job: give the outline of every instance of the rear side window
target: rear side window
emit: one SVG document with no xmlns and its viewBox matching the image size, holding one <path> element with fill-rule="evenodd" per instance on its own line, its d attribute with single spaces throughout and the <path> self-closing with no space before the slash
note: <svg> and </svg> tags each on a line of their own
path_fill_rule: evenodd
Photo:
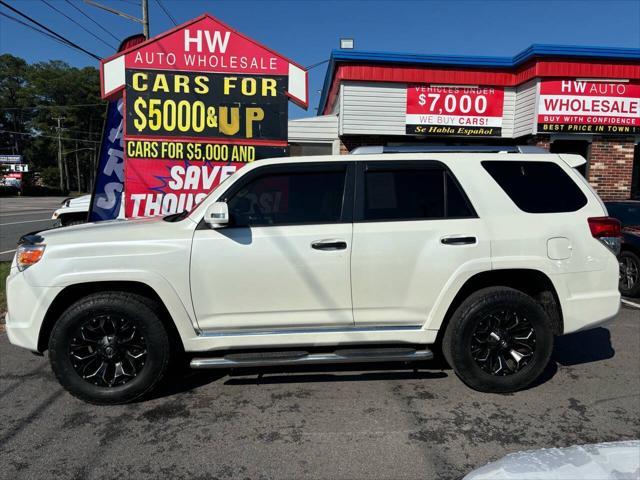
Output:
<svg viewBox="0 0 640 480">
<path fill-rule="evenodd" d="M 486 161 L 481 162 L 485 169 L 519 208 L 527 213 L 556 213 L 577 211 L 587 203 L 587 199 L 580 189 L 561 167 L 552 162 Z"/>
<path fill-rule="evenodd" d="M 405 168 L 400 167 L 386 168 L 375 165 L 365 172 L 364 199 L 364 208 L 363 221 L 393 221 L 471 217 L 475 215 L 464 194 L 448 172 L 442 168 L 418 168 L 414 166 Z"/>
</svg>

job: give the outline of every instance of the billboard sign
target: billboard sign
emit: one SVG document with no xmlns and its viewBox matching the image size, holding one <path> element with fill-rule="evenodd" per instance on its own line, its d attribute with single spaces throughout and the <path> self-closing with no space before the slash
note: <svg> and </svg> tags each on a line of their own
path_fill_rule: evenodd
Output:
<svg viewBox="0 0 640 480">
<path fill-rule="evenodd" d="M 406 133 L 410 135 L 476 137 L 493 137 L 501 135 L 504 98 L 504 89 L 499 87 L 449 86 L 440 86 L 419 84 L 407 85 L 406 122 Z"/>
<path fill-rule="evenodd" d="M 27 164 L 8 164 L 4 166 L 8 171 L 15 172 L 28 173 L 29 171 L 29 165 Z"/>
<path fill-rule="evenodd" d="M 626 135 L 640 133 L 640 81 L 619 82 L 596 81 L 573 79 L 545 79 L 540 82 L 540 89 L 538 103 L 538 133 L 554 133 L 619 134 Z"/>
<path fill-rule="evenodd" d="M 5 154 L 1 154 L 3 155 L 0 155 L 0 164 L 18 164 L 22 163 L 22 155 Z"/>
<path fill-rule="evenodd" d="M 307 107 L 307 79 L 305 70 L 285 58 L 234 30 L 209 15 L 204 15 L 102 62 L 101 73 L 103 96 L 108 97 L 124 92 L 124 184 L 126 217 L 149 216 L 174 213 L 190 209 L 221 181 L 242 166 L 261 158 L 284 156 L 288 154 L 287 124 L 289 99 Z"/>
</svg>

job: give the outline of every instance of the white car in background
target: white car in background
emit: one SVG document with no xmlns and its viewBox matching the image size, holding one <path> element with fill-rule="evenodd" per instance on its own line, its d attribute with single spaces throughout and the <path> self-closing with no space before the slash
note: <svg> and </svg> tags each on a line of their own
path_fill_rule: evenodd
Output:
<svg viewBox="0 0 640 480">
<path fill-rule="evenodd" d="M 85 223 L 87 219 L 89 211 L 91 199 L 91 195 L 85 195 L 73 198 L 67 198 L 62 202 L 60 207 L 53 212 L 52 219 L 56 220 L 55 227 L 75 225 Z"/>
</svg>

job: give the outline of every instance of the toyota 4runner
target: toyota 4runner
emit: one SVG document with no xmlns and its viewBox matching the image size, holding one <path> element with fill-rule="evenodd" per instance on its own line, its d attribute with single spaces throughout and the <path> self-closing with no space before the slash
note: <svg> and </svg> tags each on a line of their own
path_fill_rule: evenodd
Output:
<svg viewBox="0 0 640 480">
<path fill-rule="evenodd" d="M 577 155 L 491 152 L 409 153 L 394 153 L 260 160 L 241 169 L 219 186 L 191 212 L 150 219 L 121 220 L 59 228 L 22 237 L 7 280 L 8 303 L 7 330 L 10 342 L 38 353 L 48 350 L 51 366 L 61 384 L 75 396 L 93 403 L 122 403 L 143 396 L 158 384 L 170 365 L 186 357 L 192 368 L 205 368 L 359 362 L 406 362 L 433 358 L 432 350 L 441 351 L 459 378 L 471 388 L 486 392 L 511 392 L 531 385 L 549 362 L 555 336 L 592 327 L 616 315 L 619 308 L 617 249 L 620 243 L 620 227 L 576 168 L 586 161 Z"/>
</svg>

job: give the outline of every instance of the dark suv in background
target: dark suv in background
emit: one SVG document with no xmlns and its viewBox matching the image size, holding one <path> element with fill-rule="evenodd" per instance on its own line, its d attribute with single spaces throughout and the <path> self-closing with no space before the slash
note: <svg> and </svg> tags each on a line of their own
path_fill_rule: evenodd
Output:
<svg viewBox="0 0 640 480">
<path fill-rule="evenodd" d="M 636 297 L 640 296 L 640 201 L 636 200 L 607 202 L 606 205 L 609 215 L 621 221 L 623 236 L 621 250 L 619 257 L 620 269 L 620 278 L 619 287 L 622 295 Z"/>
</svg>

